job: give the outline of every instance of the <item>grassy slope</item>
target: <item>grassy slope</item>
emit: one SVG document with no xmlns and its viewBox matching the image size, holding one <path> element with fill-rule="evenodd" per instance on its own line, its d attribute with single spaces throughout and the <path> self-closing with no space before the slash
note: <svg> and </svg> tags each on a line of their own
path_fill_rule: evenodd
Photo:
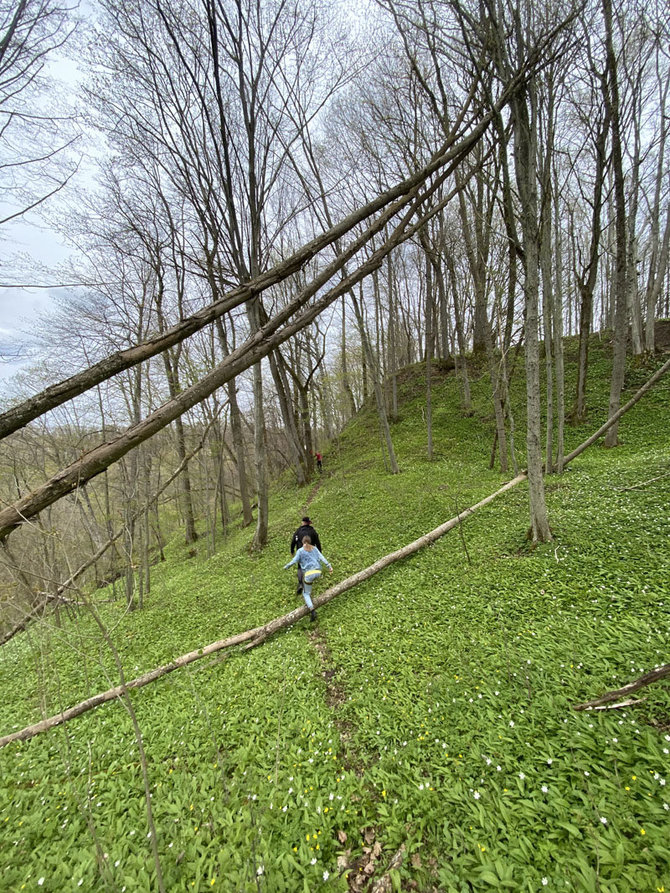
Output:
<svg viewBox="0 0 670 893">
<path fill-rule="evenodd" d="M 256 651 L 194 665 L 132 695 L 146 747 L 167 890 L 345 890 L 348 882 L 337 874 L 338 853 L 364 867 L 366 839 L 381 844 L 377 875 L 403 842 L 409 851 L 396 882 L 423 890 L 545 889 L 623 891 L 670 889 L 669 792 L 664 782 L 670 762 L 670 693 L 662 684 L 643 693 L 647 701 L 633 709 L 577 715 L 570 706 L 668 660 L 670 477 L 635 490 L 623 489 L 668 472 L 669 383 L 663 382 L 621 425 L 622 446 L 613 452 L 595 446 L 547 486 L 554 543 L 530 551 L 527 542 L 527 492 L 522 485 L 463 525 L 469 561 L 457 532 L 351 591 L 320 612 L 318 636 L 304 621 Z M 169 562 L 155 569 L 147 610 L 126 616 L 118 604 L 102 606 L 128 677 L 200 645 L 265 621 L 295 606 L 292 571 L 283 572 L 289 538 L 307 502 L 338 580 L 427 531 L 498 487 L 504 477 L 487 469 L 492 425 L 485 378 L 475 384 L 476 415 L 466 420 L 458 410 L 458 385 L 451 375 L 435 385 L 435 461 L 426 461 L 421 377 L 409 375 L 403 385 L 403 412 L 392 433 L 402 471 L 396 478 L 385 473 L 374 415 L 364 411 L 324 456 L 326 472 L 317 493 L 283 484 L 272 498 L 270 544 L 261 557 L 248 556 L 249 531 L 236 533 L 214 557 L 184 560 L 185 550 L 176 546 Z M 30 742 L 0 751 L 0 890 L 155 890 L 141 774 L 131 721 L 122 707 L 112 704 Z M 0 650 L 0 730 L 4 733 L 119 681 L 114 661 L 88 620 L 33 634 Z M 606 414 L 608 362 L 602 352 L 594 354 L 591 381 L 592 424 L 568 433 L 570 447 L 581 441 Z M 650 371 L 631 369 L 627 384 L 638 386 Z M 523 396 L 516 393 L 518 431 L 523 429 Z"/>
</svg>

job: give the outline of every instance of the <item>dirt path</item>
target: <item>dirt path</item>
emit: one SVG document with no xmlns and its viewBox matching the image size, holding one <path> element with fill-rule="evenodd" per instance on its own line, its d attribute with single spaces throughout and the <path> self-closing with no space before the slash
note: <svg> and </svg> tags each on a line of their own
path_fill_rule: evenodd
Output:
<svg viewBox="0 0 670 893">
<path fill-rule="evenodd" d="M 348 889 L 354 893 L 361 893 L 366 890 L 370 893 L 390 893 L 392 886 L 388 872 L 388 868 L 399 868 L 404 858 L 404 847 L 392 857 L 388 865 L 388 855 L 384 856 L 382 842 L 376 838 L 380 829 L 373 827 L 360 828 L 362 845 L 357 841 L 349 841 L 344 831 L 337 831 L 338 844 L 342 848 L 338 860 L 338 869 L 341 874 L 347 873 Z M 306 633 L 319 658 L 321 674 L 326 686 L 325 700 L 332 713 L 334 723 L 340 739 L 339 759 L 347 771 L 353 772 L 361 779 L 364 775 L 364 763 L 353 742 L 353 724 L 342 715 L 342 708 L 347 699 L 346 691 L 337 678 L 337 671 L 325 633 L 316 624 L 306 627 Z M 315 483 L 303 508 L 305 515 L 320 489 L 322 482 L 321 478 Z M 354 855 L 354 850 L 359 851 L 359 855 Z"/>
<path fill-rule="evenodd" d="M 312 489 L 308 497 L 303 509 L 304 512 L 307 513 L 309 507 L 315 498 L 319 491 L 322 483 L 322 478 L 320 477 L 315 484 Z"/>
</svg>

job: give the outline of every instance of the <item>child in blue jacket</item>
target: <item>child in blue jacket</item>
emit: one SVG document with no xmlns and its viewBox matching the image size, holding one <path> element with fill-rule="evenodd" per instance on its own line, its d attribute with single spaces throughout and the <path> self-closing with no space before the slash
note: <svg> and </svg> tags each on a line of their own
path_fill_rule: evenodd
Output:
<svg viewBox="0 0 670 893">
<path fill-rule="evenodd" d="M 305 535 L 302 540 L 303 546 L 299 548 L 294 557 L 283 569 L 287 569 L 297 562 L 303 573 L 303 598 L 310 611 L 310 621 L 316 621 L 316 613 L 311 598 L 312 584 L 322 575 L 321 564 L 327 566 L 331 575 L 333 571 L 332 565 L 322 554 L 317 547 L 313 545 L 309 535 Z"/>
</svg>

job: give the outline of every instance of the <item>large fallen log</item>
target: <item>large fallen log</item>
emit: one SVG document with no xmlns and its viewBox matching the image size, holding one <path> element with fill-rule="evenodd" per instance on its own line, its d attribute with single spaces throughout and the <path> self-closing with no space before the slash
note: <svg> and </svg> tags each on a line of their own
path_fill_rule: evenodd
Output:
<svg viewBox="0 0 670 893">
<path fill-rule="evenodd" d="M 315 608 L 322 606 L 346 591 L 369 579 L 380 571 L 399 560 L 408 557 L 431 544 L 457 526 L 465 519 L 500 496 L 527 479 L 527 475 L 522 473 L 499 489 L 471 507 L 464 510 L 458 515 L 411 543 L 381 558 L 373 564 L 334 586 L 313 600 Z M 284 617 L 280 617 L 263 626 L 245 647 L 250 648 L 262 643 L 277 632 L 289 625 Z M 308 610 L 305 606 L 301 611 L 301 616 L 307 614 Z"/>
<path fill-rule="evenodd" d="M 0 439 L 5 438 L 49 410 L 57 407 L 117 374 L 151 358 L 186 339 L 226 313 L 302 269 L 317 255 L 342 238 L 364 220 L 373 216 L 389 205 L 410 194 L 415 187 L 426 180 L 448 161 L 454 137 L 437 150 L 427 165 L 379 195 L 372 201 L 357 209 L 327 231 L 320 234 L 270 269 L 247 282 L 226 292 L 223 296 L 165 331 L 129 348 L 115 352 L 79 373 L 48 387 L 41 392 L 0 414 Z M 476 130 L 484 132 L 480 125 Z M 493 115 L 489 114 L 487 124 Z"/>
<path fill-rule="evenodd" d="M 215 368 L 126 430 L 87 451 L 34 490 L 0 511 L 0 541 L 6 539 L 12 531 L 38 515 L 45 509 L 100 474 L 131 451 L 208 397 L 216 390 L 235 378 L 306 327 L 340 297 L 382 265 L 384 259 L 396 247 L 409 239 L 448 202 L 453 193 L 423 211 L 422 205 L 451 174 L 472 148 L 470 137 L 449 154 L 450 159 L 445 170 L 422 191 L 416 190 L 388 207 L 354 242 L 283 307 L 257 329 L 241 344 L 224 357 Z M 317 296 L 324 286 L 398 214 L 403 215 L 382 244 L 368 257 L 330 289 Z"/>
<path fill-rule="evenodd" d="M 216 642 L 181 656 L 167 664 L 154 669 L 128 682 L 93 696 L 61 712 L 23 729 L 0 738 L 0 748 L 15 741 L 24 741 L 80 715 L 102 704 L 121 697 L 129 690 L 138 689 L 180 668 L 219 651 L 248 643 L 259 644 L 280 630 L 291 626 L 310 612 L 305 605 L 301 606 L 261 627 L 255 628 Z M 369 567 L 341 582 L 314 599 L 315 606 L 320 607 L 339 595 L 371 577 L 393 562 L 410 555 L 435 541 L 477 510 L 526 479 L 526 475 L 520 475 L 501 488 L 439 527 L 410 544 L 382 558 Z"/>
<path fill-rule="evenodd" d="M 250 648 L 260 644 L 280 630 L 291 626 L 308 613 L 307 607 L 303 605 L 287 614 L 273 620 L 261 627 L 254 628 L 188 653 L 127 683 L 96 695 L 62 712 L 23 729 L 0 738 L 0 748 L 16 741 L 24 741 L 80 715 L 102 704 L 123 696 L 127 690 L 140 688 L 168 674 L 201 658 L 225 649 L 241 645 Z M 523 472 L 493 493 L 448 521 L 408 545 L 385 556 L 370 566 L 329 589 L 313 601 L 318 609 L 339 595 L 371 577 L 394 562 L 418 552 L 422 548 L 433 543 L 478 510 L 527 479 L 527 474 Z M 633 398 L 581 445 L 565 458 L 565 466 L 599 438 L 653 386 L 670 368 L 670 359 L 636 393 Z"/>
<path fill-rule="evenodd" d="M 128 691 L 140 688 L 166 675 L 195 661 L 224 649 L 243 643 L 257 635 L 260 629 L 252 629 L 209 645 L 181 656 L 167 664 L 156 668 L 128 682 L 93 696 L 59 713 L 0 739 L 0 748 L 14 741 L 25 741 L 41 733 L 70 720 L 100 705 L 113 700 L 122 698 Z"/>
<path fill-rule="evenodd" d="M 635 394 L 631 399 L 612 416 L 595 432 L 564 458 L 564 467 L 604 435 L 611 426 L 616 422 L 636 404 L 670 369 L 670 358 L 661 366 Z"/>
</svg>

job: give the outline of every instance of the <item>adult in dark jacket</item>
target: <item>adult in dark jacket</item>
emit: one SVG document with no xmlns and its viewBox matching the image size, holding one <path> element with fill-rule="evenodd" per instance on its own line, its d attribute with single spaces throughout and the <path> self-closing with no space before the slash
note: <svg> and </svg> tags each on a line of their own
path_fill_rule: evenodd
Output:
<svg viewBox="0 0 670 893">
<path fill-rule="evenodd" d="M 302 517 L 302 524 L 295 532 L 292 537 L 290 547 L 291 555 L 303 546 L 303 536 L 309 536 L 312 544 L 321 552 L 321 543 L 318 534 L 312 525 L 310 518 L 307 516 Z M 298 565 L 298 580 L 297 593 L 301 594 L 303 590 L 303 570 Z"/>
</svg>

